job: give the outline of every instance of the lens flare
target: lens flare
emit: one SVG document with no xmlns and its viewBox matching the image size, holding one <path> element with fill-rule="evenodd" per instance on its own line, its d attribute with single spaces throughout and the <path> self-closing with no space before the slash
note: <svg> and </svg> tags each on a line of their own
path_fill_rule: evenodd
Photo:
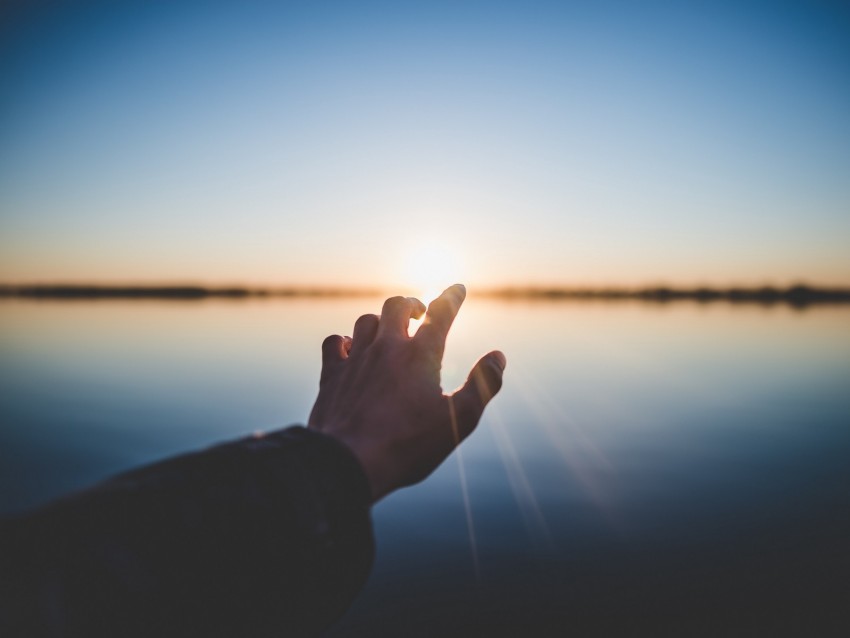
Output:
<svg viewBox="0 0 850 638">
<path fill-rule="evenodd" d="M 427 240 L 419 243 L 411 248 L 404 261 L 406 265 L 404 274 L 407 285 L 413 290 L 414 294 L 426 303 L 438 296 L 445 288 L 451 284 L 464 281 L 463 263 L 458 250 L 454 249 L 446 243 L 435 240 Z"/>
</svg>

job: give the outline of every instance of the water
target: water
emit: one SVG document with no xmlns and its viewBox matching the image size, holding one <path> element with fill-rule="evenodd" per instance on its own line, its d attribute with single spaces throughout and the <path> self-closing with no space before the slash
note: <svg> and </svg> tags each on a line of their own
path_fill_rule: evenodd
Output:
<svg viewBox="0 0 850 638">
<path fill-rule="evenodd" d="M 504 387 L 463 449 L 462 469 L 454 455 L 423 484 L 392 494 L 373 509 L 379 555 L 370 582 L 349 613 L 328 635 L 467 635 L 486 632 L 505 635 L 630 634 L 847 633 L 850 591 L 850 307 L 797 309 L 780 306 L 564 302 L 510 303 L 471 299 L 464 307 L 447 345 L 443 387 L 457 387 L 479 355 L 498 347 L 509 357 Z M 314 398 L 320 366 L 319 345 L 328 333 L 348 333 L 357 315 L 379 310 L 381 299 L 178 302 L 0 301 L 0 512 L 18 511 L 140 463 L 248 433 L 305 421 Z M 460 469 L 467 479 L 468 509 L 461 490 Z"/>
</svg>

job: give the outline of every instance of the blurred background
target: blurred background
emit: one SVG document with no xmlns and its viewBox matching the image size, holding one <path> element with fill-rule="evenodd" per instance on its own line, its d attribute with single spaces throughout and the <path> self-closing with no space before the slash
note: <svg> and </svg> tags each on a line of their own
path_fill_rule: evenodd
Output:
<svg viewBox="0 0 850 638">
<path fill-rule="evenodd" d="M 371 580 L 351 611 L 328 635 L 622 634 L 689 635 L 847 635 L 850 546 L 850 307 L 845 303 L 756 303 L 487 296 L 491 289 L 786 286 L 801 282 L 834 289 L 850 286 L 850 10 L 844 2 L 137 2 L 8 0 L 0 6 L 0 284 L 177 285 L 292 288 L 284 298 L 110 299 L 0 296 L 0 514 L 20 511 L 129 467 L 225 439 L 306 420 L 318 383 L 320 341 L 330 333 L 348 334 L 358 314 L 379 311 L 383 292 L 411 291 L 428 301 L 455 280 L 466 283 L 471 293 L 450 336 L 442 378 L 446 391 L 459 385 L 478 356 L 496 347 L 508 354 L 505 385 L 476 432 L 427 482 L 385 498 L 374 510 L 379 555 Z"/>
<path fill-rule="evenodd" d="M 471 286 L 552 283 L 784 283 L 800 280 L 845 285 L 850 277 L 850 179 L 850 12 L 842 2 L 313 2 L 36 2 L 4 2 L 0 47 L 0 270 L 5 280 L 174 280 L 408 286 L 412 265 L 429 242 L 455 257 L 455 275 Z"/>
</svg>

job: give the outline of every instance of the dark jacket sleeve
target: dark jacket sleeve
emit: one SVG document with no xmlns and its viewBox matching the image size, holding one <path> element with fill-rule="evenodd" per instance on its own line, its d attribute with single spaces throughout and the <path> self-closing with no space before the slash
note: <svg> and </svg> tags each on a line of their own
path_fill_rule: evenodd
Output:
<svg viewBox="0 0 850 638">
<path fill-rule="evenodd" d="M 357 460 L 344 444 L 299 426 L 261 436 L 251 437 L 128 472 L 21 518 L 0 523 L 0 636 L 314 636 L 343 613 L 367 578 L 374 554 L 368 482 Z"/>
</svg>

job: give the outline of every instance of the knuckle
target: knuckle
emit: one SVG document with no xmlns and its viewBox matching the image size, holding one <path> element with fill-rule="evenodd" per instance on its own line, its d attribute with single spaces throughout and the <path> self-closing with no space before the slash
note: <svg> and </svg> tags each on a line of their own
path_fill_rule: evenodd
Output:
<svg viewBox="0 0 850 638">
<path fill-rule="evenodd" d="M 411 347 L 417 357 L 427 360 L 442 360 L 443 350 L 439 343 L 432 339 L 414 339 L 410 341 Z"/>
<path fill-rule="evenodd" d="M 404 305 L 409 303 L 407 298 L 402 296 L 394 296 L 387 299 L 384 304 L 384 309 L 395 308 L 399 306 Z"/>
<path fill-rule="evenodd" d="M 326 358 L 330 356 L 338 355 L 339 351 L 342 346 L 342 337 L 338 335 L 331 335 L 326 337 L 324 341 L 322 341 L 322 355 Z"/>
<path fill-rule="evenodd" d="M 355 323 L 355 328 L 365 328 L 371 324 L 377 323 L 379 320 L 378 316 L 374 314 L 364 314 L 357 319 Z"/>
<path fill-rule="evenodd" d="M 337 347 L 342 338 L 339 334 L 333 334 L 325 338 L 322 343 L 322 349 L 325 350 Z"/>
</svg>

